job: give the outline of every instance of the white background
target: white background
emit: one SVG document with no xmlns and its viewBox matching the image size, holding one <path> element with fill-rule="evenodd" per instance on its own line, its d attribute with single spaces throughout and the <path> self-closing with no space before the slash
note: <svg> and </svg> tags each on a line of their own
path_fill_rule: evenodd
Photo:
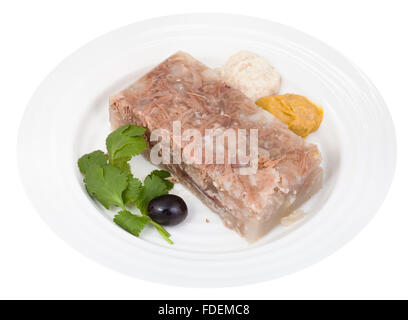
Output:
<svg viewBox="0 0 408 320">
<path fill-rule="evenodd" d="M 408 298 L 408 219 L 407 200 L 408 156 L 406 139 L 408 127 L 408 77 L 407 4 L 405 0 L 371 1 L 358 0 L 326 1 L 219 0 L 107 1 L 45 1 L 2 1 L 0 5 L 0 59 L 1 157 L 0 195 L 2 208 L 0 222 L 0 299 L 28 298 L 183 299 L 331 299 L 335 298 L 346 299 Z M 162 15 L 189 12 L 217 12 L 245 14 L 267 19 L 289 25 L 316 37 L 342 52 L 365 72 L 381 92 L 392 114 L 396 127 L 398 142 L 398 161 L 394 182 L 385 202 L 375 218 L 357 237 L 336 253 L 315 265 L 299 272 L 273 281 L 243 287 L 219 289 L 189 289 L 166 286 L 133 279 L 99 265 L 73 250 L 49 230 L 36 213 L 22 190 L 16 165 L 16 143 L 18 127 L 26 104 L 36 88 L 45 77 L 62 59 L 89 41 L 109 31 L 134 22 Z"/>
</svg>

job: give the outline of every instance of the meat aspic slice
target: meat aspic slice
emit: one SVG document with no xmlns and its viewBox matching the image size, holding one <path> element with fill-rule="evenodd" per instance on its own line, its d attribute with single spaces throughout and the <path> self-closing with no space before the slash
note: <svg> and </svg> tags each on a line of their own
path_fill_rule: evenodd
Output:
<svg viewBox="0 0 408 320">
<path fill-rule="evenodd" d="M 248 241 L 253 242 L 263 236 L 279 223 L 281 218 L 291 213 L 321 188 L 322 180 L 321 155 L 316 145 L 310 144 L 290 131 L 285 124 L 255 104 L 241 92 L 226 85 L 215 72 L 184 52 L 178 52 L 167 59 L 130 86 L 110 98 L 110 118 L 112 129 L 128 124 L 140 125 L 147 128 L 148 139 L 153 130 L 164 129 L 170 133 L 170 145 L 179 147 L 182 153 L 188 141 L 181 141 L 173 136 L 173 121 L 179 121 L 183 132 L 188 129 L 198 129 L 205 140 L 205 129 L 218 129 L 222 132 L 229 129 L 258 129 L 258 169 L 250 174 L 242 174 L 241 165 L 232 163 L 216 164 L 188 161 L 189 153 L 180 164 L 169 163 L 160 165 L 179 178 L 181 182 L 198 196 L 205 204 L 219 215 L 226 226 L 236 231 Z M 150 149 L 155 145 L 150 141 Z"/>
</svg>

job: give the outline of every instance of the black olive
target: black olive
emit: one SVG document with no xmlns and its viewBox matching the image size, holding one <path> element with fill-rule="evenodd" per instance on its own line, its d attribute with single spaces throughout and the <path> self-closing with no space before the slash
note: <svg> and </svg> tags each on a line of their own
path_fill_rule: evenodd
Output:
<svg viewBox="0 0 408 320">
<path fill-rule="evenodd" d="M 148 214 L 153 220 L 162 225 L 176 225 L 183 221 L 186 218 L 188 211 L 186 204 L 182 198 L 178 196 L 168 194 L 170 195 L 163 195 L 155 198 L 149 202 L 148 207 Z"/>
</svg>

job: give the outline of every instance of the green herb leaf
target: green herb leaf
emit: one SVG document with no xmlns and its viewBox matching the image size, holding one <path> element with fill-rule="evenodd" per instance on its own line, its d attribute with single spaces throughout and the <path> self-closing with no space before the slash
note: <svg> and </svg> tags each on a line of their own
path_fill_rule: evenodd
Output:
<svg viewBox="0 0 408 320">
<path fill-rule="evenodd" d="M 143 183 L 138 179 L 132 176 L 128 162 L 132 157 L 141 153 L 146 149 L 146 143 L 142 136 L 145 132 L 144 128 L 131 125 L 126 125 L 111 133 L 106 140 L 106 146 L 108 151 L 108 155 L 99 150 L 85 155 L 78 160 L 78 166 L 81 173 L 85 176 L 84 181 L 87 190 L 89 194 L 97 199 L 105 208 L 109 209 L 113 205 L 123 209 L 114 218 L 114 222 L 133 235 L 138 236 L 147 224 L 151 224 L 169 244 L 174 244 L 170 239 L 171 235 L 159 224 L 151 219 L 147 214 L 147 208 L 150 201 L 159 196 L 167 194 L 175 185 L 166 179 L 171 176 L 166 170 L 155 170 L 146 177 Z M 143 215 L 134 215 L 124 207 L 131 203 L 135 203 Z"/>
<path fill-rule="evenodd" d="M 145 133 L 146 129 L 142 127 L 131 125 L 125 125 L 112 132 L 106 139 L 106 146 L 108 151 L 109 157 L 109 162 L 113 165 L 118 167 L 126 172 L 130 172 L 129 166 L 127 162 L 134 156 L 138 155 L 146 149 L 146 142 L 142 136 Z"/>
<path fill-rule="evenodd" d="M 129 180 L 128 186 L 126 190 L 124 191 L 123 196 L 124 201 L 126 205 L 135 202 L 139 195 L 140 191 L 143 186 L 141 181 L 139 179 L 135 178 L 132 176 Z"/>
<path fill-rule="evenodd" d="M 102 151 L 98 150 L 91 153 L 87 154 L 86 154 L 79 159 L 78 162 L 78 166 L 81 173 L 85 175 L 87 171 L 90 167 L 95 165 L 97 166 L 101 166 L 101 167 L 107 164 L 108 158 L 106 154 Z"/>
<path fill-rule="evenodd" d="M 130 212 L 126 210 L 123 210 L 116 214 L 113 221 L 125 230 L 134 235 L 138 237 L 146 225 L 150 224 L 154 226 L 160 234 L 168 243 L 173 244 L 173 243 L 170 239 L 170 235 L 161 225 L 157 223 L 147 216 L 143 216 L 135 215 Z"/>
<path fill-rule="evenodd" d="M 122 194 L 128 185 L 128 175 L 117 168 L 109 164 L 102 167 L 94 164 L 87 168 L 84 181 L 88 192 L 93 196 L 107 209 L 112 205 L 124 208 L 124 203 L 122 199 Z"/>
<path fill-rule="evenodd" d="M 142 216 L 148 218 L 148 222 L 153 226 L 168 243 L 173 244 L 170 238 L 171 235 L 159 224 L 147 216 L 147 208 L 150 201 L 156 197 L 162 195 L 167 194 L 169 190 L 173 187 L 173 183 L 168 182 L 172 185 L 167 184 L 165 179 L 171 175 L 167 171 L 161 170 L 155 170 L 146 177 L 143 185 L 139 179 L 131 177 L 128 186 L 123 195 L 125 204 L 136 203 L 142 214 Z"/>
<path fill-rule="evenodd" d="M 145 216 L 138 216 L 133 214 L 126 210 L 121 210 L 114 218 L 114 222 L 127 231 L 132 234 L 138 237 L 140 233 L 149 222 L 150 218 Z"/>
<path fill-rule="evenodd" d="M 148 175 L 150 176 L 155 175 L 159 177 L 163 180 L 167 187 L 168 191 L 170 191 L 174 186 L 174 184 L 168 180 L 166 179 L 172 176 L 171 175 L 168 171 L 162 170 L 154 170 Z"/>
<path fill-rule="evenodd" d="M 153 225 L 159 233 L 169 244 L 173 244 L 173 242 L 174 241 L 170 240 L 171 235 L 164 229 L 165 228 L 150 218 L 148 219 L 150 219 L 149 223 Z"/>
<path fill-rule="evenodd" d="M 150 201 L 155 198 L 162 195 L 168 194 L 168 189 L 166 184 L 161 178 L 156 175 L 152 175 L 146 177 L 144 181 L 144 186 L 140 190 L 135 201 L 137 206 L 143 215 L 147 215 L 147 208 Z"/>
<path fill-rule="evenodd" d="M 167 194 L 165 189 L 167 189 L 167 192 L 173 188 L 174 184 L 166 180 L 166 178 L 171 177 L 170 173 L 164 170 L 154 170 L 149 174 L 145 180 L 145 183 L 147 180 L 147 185 L 145 188 L 139 179 L 131 177 L 129 181 L 128 189 L 124 192 L 124 196 L 125 204 L 136 203 L 142 212 L 144 208 L 143 201 L 150 201 L 152 196 L 158 195 Z M 152 190 L 154 182 L 158 182 L 157 190 Z"/>
<path fill-rule="evenodd" d="M 127 157 L 129 158 L 124 158 L 116 159 L 114 162 L 114 166 L 115 166 L 120 169 L 124 172 L 128 174 L 130 176 L 132 176 L 129 163 L 127 162 L 131 160 L 131 157 Z"/>
</svg>

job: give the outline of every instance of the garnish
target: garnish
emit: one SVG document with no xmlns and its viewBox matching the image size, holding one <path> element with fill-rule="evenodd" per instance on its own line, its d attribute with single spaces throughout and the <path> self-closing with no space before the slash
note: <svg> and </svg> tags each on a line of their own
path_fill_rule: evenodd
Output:
<svg viewBox="0 0 408 320">
<path fill-rule="evenodd" d="M 112 132 L 106 139 L 106 146 L 108 151 L 109 159 L 110 163 L 127 172 L 130 172 L 128 161 L 134 156 L 138 155 L 146 149 L 146 142 L 143 137 L 142 137 L 146 130 L 143 127 L 130 125 L 125 125 Z"/>
<path fill-rule="evenodd" d="M 141 181 L 137 178 L 134 178 L 133 176 L 129 178 L 128 185 L 127 189 L 125 190 L 123 194 L 123 198 L 125 202 L 126 205 L 133 203 L 134 203 L 140 192 L 143 185 Z"/>
<path fill-rule="evenodd" d="M 78 166 L 80 170 L 81 173 L 85 175 L 86 171 L 91 167 L 94 165 L 101 166 L 102 166 L 106 165 L 108 161 L 108 157 L 106 154 L 99 150 L 98 150 L 91 153 L 87 154 L 80 158 L 78 162 Z"/>
<path fill-rule="evenodd" d="M 102 204 L 105 208 L 109 209 L 113 206 L 120 208 L 120 212 L 116 214 L 113 221 L 122 228 L 135 236 L 139 236 L 143 229 L 149 224 L 155 227 L 162 237 L 171 244 L 170 235 L 160 224 L 152 220 L 147 214 L 147 208 L 150 201 L 158 196 L 165 195 L 173 188 L 173 183 L 165 179 L 170 177 L 170 173 L 164 170 L 154 170 L 145 178 L 143 183 L 132 175 L 128 162 L 133 157 L 143 152 L 146 148 L 146 142 L 142 136 L 145 132 L 144 128 L 138 126 L 126 125 L 114 131 L 107 137 L 106 142 L 108 152 L 107 156 L 103 151 L 98 150 L 83 156 L 78 160 L 78 166 L 80 171 L 84 176 L 84 182 L 88 193 Z M 141 214 L 133 214 L 127 206 L 135 204 Z"/>
<path fill-rule="evenodd" d="M 88 193 L 96 198 L 105 208 L 109 209 L 111 205 L 118 206 L 116 207 L 124 208 L 124 203 L 122 197 L 122 193 L 128 186 L 128 175 L 116 167 L 110 164 L 100 166 L 95 164 L 90 166 L 86 172 L 84 181 Z"/>
<path fill-rule="evenodd" d="M 166 179 L 171 177 L 171 175 L 168 171 L 162 170 L 155 170 L 151 172 L 149 176 L 155 175 L 159 177 L 163 180 L 167 187 L 169 191 L 174 187 L 174 184 L 170 181 Z"/>
<path fill-rule="evenodd" d="M 150 201 L 155 198 L 162 195 L 168 194 L 169 190 L 163 179 L 156 175 L 150 175 L 145 178 L 143 187 L 138 194 L 135 200 L 137 206 L 140 210 L 143 215 L 147 215 L 147 208 Z"/>
<path fill-rule="evenodd" d="M 133 214 L 126 210 L 121 210 L 114 218 L 114 222 L 125 230 L 134 235 L 138 237 L 141 232 L 147 224 L 150 224 L 156 228 L 156 229 L 161 235 L 169 244 L 174 244 L 170 239 L 170 235 L 161 225 L 154 221 L 148 216 L 143 215 L 141 216 Z"/>
<path fill-rule="evenodd" d="M 140 233 L 148 223 L 148 217 L 144 216 L 137 216 L 126 210 L 122 210 L 116 215 L 115 216 L 113 221 L 127 231 L 132 234 L 138 237 Z"/>
<path fill-rule="evenodd" d="M 149 217 L 158 223 L 162 225 L 176 225 L 182 222 L 187 216 L 188 212 L 187 205 L 181 197 L 171 194 L 167 194 L 155 198 L 149 202 L 148 209 L 148 213 Z"/>
</svg>

